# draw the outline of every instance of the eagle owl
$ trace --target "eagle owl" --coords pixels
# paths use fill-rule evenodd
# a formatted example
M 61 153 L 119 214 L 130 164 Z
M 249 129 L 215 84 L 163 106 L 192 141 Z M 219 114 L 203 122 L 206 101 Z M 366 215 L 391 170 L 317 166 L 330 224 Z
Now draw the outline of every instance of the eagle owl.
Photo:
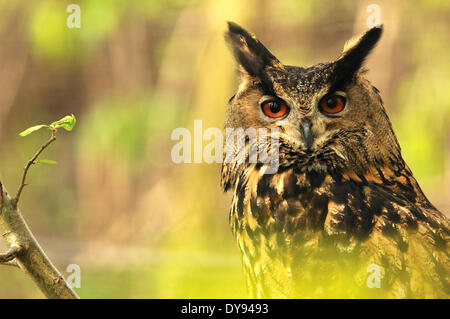
M 231 21 L 225 36 L 239 67 L 240 84 L 236 93 L 230 100 L 225 128 L 229 129 L 278 128 L 278 170 L 273 174 L 267 173 L 267 163 L 231 160 L 223 163 L 222 170 L 222 187 L 234 193 L 229 219 L 232 230 L 242 254 L 243 266 L 251 296 L 261 298 L 282 298 L 289 297 L 312 298 L 446 298 L 450 295 L 449 274 L 450 265 L 447 245 L 450 236 L 449 220 L 428 201 L 401 155 L 401 150 L 377 89 L 365 78 L 364 61 L 382 34 L 382 26 L 374 27 L 358 38 L 347 42 L 341 55 L 334 61 L 306 67 L 284 65 L 253 35 Z M 246 137 L 245 146 L 239 150 L 248 156 L 252 144 Z

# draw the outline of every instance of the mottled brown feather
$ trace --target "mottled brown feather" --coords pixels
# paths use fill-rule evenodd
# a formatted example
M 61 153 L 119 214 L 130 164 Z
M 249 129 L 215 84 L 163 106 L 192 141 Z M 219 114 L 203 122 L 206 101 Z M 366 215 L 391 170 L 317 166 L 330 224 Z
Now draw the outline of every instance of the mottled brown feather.
M 378 91 L 365 78 L 361 68 L 364 60 L 381 35 L 381 28 L 371 30 L 347 47 L 336 61 L 308 67 L 284 66 L 251 34 L 233 24 L 227 36 L 238 63 L 248 71 L 240 76 L 241 84 L 234 98 L 230 101 L 226 128 L 280 128 L 280 166 L 276 174 L 264 174 L 266 167 L 260 163 L 224 163 L 222 170 L 222 187 L 234 193 L 229 220 L 243 257 L 243 265 L 251 297 L 278 297 L 423 298 L 448 298 L 450 294 L 449 272 L 450 268 L 448 245 L 450 238 L 450 221 L 428 201 L 401 155 L 401 151 Z M 325 116 L 318 108 L 318 102 L 325 94 L 339 90 L 346 93 L 347 101 L 346 109 L 336 117 Z M 279 120 L 265 119 L 259 103 L 262 97 L 268 95 L 286 102 L 290 108 L 289 115 Z M 370 288 L 366 283 L 369 274 L 367 270 L 372 263 L 382 268 L 381 288 Z M 311 148 L 305 148 L 299 124 L 306 119 L 311 122 L 314 141 Z M 249 141 L 241 151 L 248 155 L 251 144 L 259 141 Z

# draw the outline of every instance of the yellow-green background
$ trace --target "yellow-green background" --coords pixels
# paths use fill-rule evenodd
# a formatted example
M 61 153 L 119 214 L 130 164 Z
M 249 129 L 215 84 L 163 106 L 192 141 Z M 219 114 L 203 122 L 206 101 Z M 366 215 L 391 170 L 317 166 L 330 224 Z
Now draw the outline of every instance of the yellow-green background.
M 73 132 L 62 132 L 43 157 L 57 161 L 58 165 L 41 165 L 33 168 L 20 207 L 33 232 L 48 254 L 64 275 L 67 265 L 74 263 L 81 267 L 81 288 L 76 291 L 84 298 L 246 297 L 238 250 L 227 224 L 230 195 L 224 195 L 219 186 L 220 164 L 172 164 L 170 151 L 175 142 L 170 140 L 171 131 L 177 127 L 193 128 L 194 119 L 203 119 L 203 128 L 223 126 L 227 100 L 236 88 L 235 65 L 222 39 L 227 20 L 238 22 L 254 32 L 286 64 L 309 65 L 337 58 L 347 38 L 366 30 L 367 5 L 374 3 L 380 6 L 385 33 L 367 64 L 370 70 L 368 76 L 381 92 L 401 144 L 404 156 L 431 201 L 446 214 L 450 209 L 450 1 L 344 1 L 320 0 L 248 1 L 226 0 L 204 1 L 101 0 L 67 1 L 58 0 L 22 1 L 0 0 L 0 178 L 11 194 L 17 188 L 24 163 L 47 137 L 44 131 L 22 138 L 17 135 L 20 131 L 31 125 L 51 122 L 71 113 L 77 115 L 78 123 Z M 0 298 L 41 297 L 41 293 L 19 269 L 0 265 Z M 81 6 L 81 29 L 68 29 L 66 8 L 72 2 Z

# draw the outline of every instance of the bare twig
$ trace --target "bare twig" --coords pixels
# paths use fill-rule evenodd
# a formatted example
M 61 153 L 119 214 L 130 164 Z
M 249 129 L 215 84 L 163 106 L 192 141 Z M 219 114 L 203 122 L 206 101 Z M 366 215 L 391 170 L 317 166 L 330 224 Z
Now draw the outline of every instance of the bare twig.
M 0 265 L 15 267 L 20 268 L 18 264 L 15 260 L 10 260 L 12 261 L 4 262 L 0 262 Z
M 50 144 L 56 140 L 57 125 L 62 123 L 48 126 L 51 130 L 51 136 L 47 142 L 41 146 L 33 156 L 27 163 L 24 169 L 20 185 L 15 197 L 11 198 L 0 181 L 0 232 L 7 242 L 10 247 L 6 253 L 0 253 L 0 264 L 12 266 L 17 266 L 30 276 L 47 298 L 79 298 L 78 296 L 68 284 L 44 252 L 34 237 L 31 231 L 22 216 L 17 205 L 26 182 L 27 175 L 31 166 L 36 163 L 39 156 Z M 73 116 L 72 128 L 75 120 Z
M 0 180 L 0 232 L 10 246 L 8 251 L 0 256 L 7 264 L 12 265 L 17 264 L 36 284 L 46 297 L 51 298 L 64 298 L 69 299 L 79 298 L 78 296 L 68 284 L 44 252 L 36 240 L 17 207 L 16 203 L 9 195 Z
M 76 122 L 75 116 L 71 115 L 63 118 L 49 125 L 40 125 L 32 127 L 20 133 L 21 136 L 25 136 L 44 127 L 51 129 L 51 136 L 47 142 L 41 146 L 25 166 L 19 187 L 15 197 L 11 198 L 0 181 L 0 232 L 7 242 L 10 247 L 6 253 L 0 254 L 0 264 L 13 266 L 17 266 L 30 276 L 47 298 L 78 298 L 78 296 L 68 284 L 44 252 L 34 237 L 18 208 L 18 203 L 23 189 L 26 185 L 26 181 L 27 175 L 31 166 L 36 163 L 39 156 L 51 143 L 55 141 L 57 129 L 61 127 L 69 131 L 72 129 Z
M 24 249 L 20 246 L 14 245 L 16 246 L 11 246 L 6 253 L 0 253 L 0 263 L 7 263 L 9 262 L 18 256 L 23 250 Z
M 36 163 L 36 161 L 39 156 L 50 144 L 56 140 L 56 129 L 52 129 L 52 133 L 50 139 L 43 145 L 40 148 L 27 163 L 24 169 L 21 181 L 21 183 L 17 192 L 15 196 L 12 200 L 15 207 L 17 207 L 20 197 L 24 187 L 27 185 L 26 182 L 26 178 L 29 170 L 32 165 Z

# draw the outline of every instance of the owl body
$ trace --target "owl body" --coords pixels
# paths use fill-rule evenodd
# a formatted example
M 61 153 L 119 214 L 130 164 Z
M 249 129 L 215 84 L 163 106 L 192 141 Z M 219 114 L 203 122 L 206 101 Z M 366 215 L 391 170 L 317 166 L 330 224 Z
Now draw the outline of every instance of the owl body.
M 337 60 L 307 68 L 283 65 L 252 35 L 237 25 L 230 22 L 227 38 L 239 65 L 241 82 L 238 92 L 231 98 L 226 128 L 278 128 L 279 166 L 276 174 L 267 174 L 267 163 L 233 162 L 224 163 L 222 171 L 222 186 L 234 193 L 230 215 L 230 224 L 242 254 L 243 266 L 251 296 L 262 298 L 344 298 L 427 298 L 446 297 L 450 295 L 449 277 L 450 264 L 447 244 L 450 236 L 448 219 L 428 201 L 401 156 L 401 151 L 378 91 L 365 78 L 361 65 L 381 35 L 381 27 L 372 29 L 348 46 Z M 248 156 L 253 144 L 260 145 L 260 139 L 248 140 L 242 151 Z

